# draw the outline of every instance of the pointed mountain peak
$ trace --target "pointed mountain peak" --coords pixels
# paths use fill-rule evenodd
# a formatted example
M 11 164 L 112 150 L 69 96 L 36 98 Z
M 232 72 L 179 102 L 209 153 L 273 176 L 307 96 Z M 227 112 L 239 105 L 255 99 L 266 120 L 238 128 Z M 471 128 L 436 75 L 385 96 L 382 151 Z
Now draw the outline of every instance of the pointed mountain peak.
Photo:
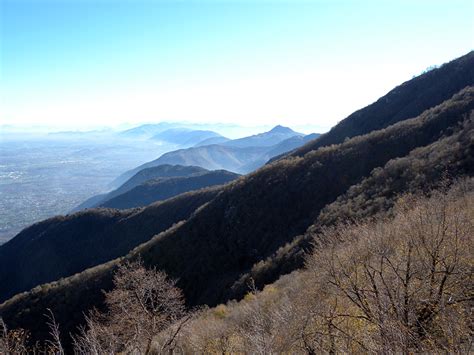
M 297 133 L 293 131 L 293 130 L 288 127 L 280 126 L 282 125 L 278 125 L 269 131 L 269 133 L 277 133 L 282 134 L 295 133 Z

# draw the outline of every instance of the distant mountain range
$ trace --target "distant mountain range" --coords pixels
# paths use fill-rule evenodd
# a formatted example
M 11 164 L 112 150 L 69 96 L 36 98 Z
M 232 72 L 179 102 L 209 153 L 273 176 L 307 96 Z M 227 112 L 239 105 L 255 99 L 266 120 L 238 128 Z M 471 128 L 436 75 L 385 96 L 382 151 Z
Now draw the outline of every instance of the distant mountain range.
M 235 171 L 245 173 L 252 171 L 263 165 L 272 157 L 292 150 L 317 137 L 317 134 L 305 135 L 294 131 L 289 128 L 278 125 L 270 131 L 234 140 L 230 140 L 214 132 L 206 130 L 193 130 L 185 128 L 168 128 L 170 124 L 165 123 L 154 125 L 144 125 L 122 133 L 129 136 L 142 136 L 157 132 L 150 139 L 166 142 L 181 146 L 196 146 L 166 153 L 156 160 L 144 164 L 123 174 L 116 179 L 113 185 L 119 187 L 109 193 L 94 196 L 88 199 L 72 210 L 74 212 L 87 208 L 98 207 L 128 208 L 142 206 L 191 190 L 228 182 L 239 176 Z M 221 143 L 205 145 L 212 142 Z M 196 177 L 201 174 L 205 176 Z
M 226 140 L 222 137 L 213 137 L 206 139 L 208 141 L 218 139 L 225 140 L 219 144 L 202 145 L 203 142 L 199 143 L 194 147 L 169 152 L 164 154 L 157 159 L 139 166 L 126 172 L 117 178 L 112 184 L 114 186 L 119 186 L 142 169 L 161 165 L 165 164 L 199 166 L 211 170 L 215 170 L 222 169 L 242 174 L 248 173 L 265 164 L 270 158 L 296 148 L 319 136 L 318 134 L 304 135 L 294 131 L 289 128 L 280 126 L 276 126 L 270 131 L 251 136 L 233 140 Z
M 235 124 L 228 124 L 220 123 L 212 124 L 183 122 L 161 122 L 157 123 L 144 124 L 128 129 L 122 131 L 117 134 L 122 138 L 129 139 L 148 140 L 166 131 L 174 132 L 173 130 L 213 132 L 218 135 L 242 136 L 248 135 L 248 132 L 253 132 L 258 127 L 246 127 Z

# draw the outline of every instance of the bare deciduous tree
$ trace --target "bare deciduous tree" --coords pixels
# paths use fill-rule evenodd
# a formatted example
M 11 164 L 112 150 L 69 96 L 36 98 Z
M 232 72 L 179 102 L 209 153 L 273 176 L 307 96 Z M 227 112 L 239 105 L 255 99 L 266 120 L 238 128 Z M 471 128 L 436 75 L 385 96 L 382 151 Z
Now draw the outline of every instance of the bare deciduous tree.
M 407 198 L 398 205 L 395 219 L 349 227 L 345 226 L 329 232 L 325 238 L 343 240 L 327 250 L 316 252 L 308 262 L 309 268 L 326 275 L 329 287 L 328 302 L 339 305 L 339 310 L 334 308 L 336 319 L 345 319 L 346 327 L 336 327 L 338 335 L 344 337 L 344 333 L 354 333 L 356 323 L 361 331 L 345 338 L 368 349 L 399 352 L 428 351 L 438 349 L 446 351 L 462 351 L 469 342 L 470 301 L 472 304 L 472 273 L 474 202 L 472 196 L 457 196 L 435 193 L 431 199 Z M 321 274 L 316 277 L 321 281 Z
M 87 318 L 87 325 L 75 339 L 76 351 L 80 353 L 113 353 L 123 351 L 134 353 L 150 353 L 153 348 L 153 340 L 159 333 L 177 322 L 184 322 L 186 313 L 182 294 L 180 290 L 175 287 L 175 282 L 168 279 L 165 273 L 152 269 L 147 270 L 140 260 L 132 262 L 125 262 L 119 267 L 114 276 L 114 289 L 106 294 L 107 313 L 102 313 L 95 311 L 91 312 Z M 166 346 L 170 348 L 176 335 L 172 332 Z M 180 331 L 183 326 L 179 326 L 176 331 Z

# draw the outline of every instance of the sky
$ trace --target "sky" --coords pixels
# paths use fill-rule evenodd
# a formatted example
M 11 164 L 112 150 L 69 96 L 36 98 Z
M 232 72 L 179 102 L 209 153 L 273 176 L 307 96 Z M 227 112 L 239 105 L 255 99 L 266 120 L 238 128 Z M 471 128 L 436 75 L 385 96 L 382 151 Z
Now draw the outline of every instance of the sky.
M 96 127 L 131 125 L 147 122 L 177 121 L 217 123 L 235 123 L 246 126 L 283 124 L 307 132 L 324 132 L 354 111 L 371 103 L 397 85 L 421 73 L 428 67 L 445 63 L 474 49 L 474 2 L 457 0 L 364 1 L 334 0 L 243 0 L 239 1 L 221 0 L 206 1 L 188 0 L 0 0 L 0 125 L 33 126 L 48 126 L 60 129 L 90 129 Z

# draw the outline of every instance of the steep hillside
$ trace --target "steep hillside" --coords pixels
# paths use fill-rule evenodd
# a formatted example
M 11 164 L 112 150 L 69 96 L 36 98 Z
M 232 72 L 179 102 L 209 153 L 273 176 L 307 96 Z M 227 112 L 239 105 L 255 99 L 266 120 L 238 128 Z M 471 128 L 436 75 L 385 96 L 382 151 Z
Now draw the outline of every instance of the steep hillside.
M 398 86 L 372 104 L 353 113 L 316 140 L 296 150 L 292 155 L 297 156 L 302 156 L 308 152 L 324 146 L 341 143 L 346 139 L 386 127 L 400 121 L 419 115 L 424 111 L 448 99 L 457 92 L 466 87 L 474 84 L 474 50 L 465 55 L 406 82 Z
M 355 138 L 337 146 L 333 146 L 314 151 L 302 158 L 291 158 L 264 168 L 229 186 L 217 197 L 173 233 L 168 233 L 141 246 L 137 250 L 146 262 L 164 269 L 174 277 L 179 277 L 181 286 L 191 304 L 202 303 L 211 304 L 233 296 L 229 289 L 243 271 L 274 253 L 277 249 L 305 231 L 313 222 L 325 206 L 347 191 L 349 187 L 360 182 L 376 168 L 384 166 L 389 160 L 407 155 L 412 150 L 435 142 L 450 130 L 463 122 L 474 107 L 474 89 L 464 91 L 445 103 L 426 112 L 419 117 L 367 135 Z M 210 258 L 209 250 L 213 251 Z
M 318 247 L 306 255 L 304 268 L 282 277 L 277 282 L 267 285 L 261 292 L 251 291 L 239 302 L 231 302 L 198 312 L 178 337 L 177 346 L 185 353 L 253 353 L 297 354 L 356 353 L 380 353 L 382 349 L 390 353 L 469 353 L 472 345 L 472 254 L 474 247 L 474 178 L 458 181 L 450 189 L 428 190 L 428 194 L 402 195 L 393 210 L 393 216 L 376 216 L 370 221 L 357 220 L 352 224 L 343 223 L 320 232 L 312 240 Z M 155 336 L 156 345 L 166 341 L 167 331 Z
M 39 284 L 65 277 L 126 254 L 133 248 L 182 220 L 187 219 L 196 209 L 216 196 L 219 190 L 215 188 L 185 194 L 169 200 L 151 205 L 146 208 L 121 211 L 106 209 L 95 209 L 64 216 L 55 217 L 36 224 L 24 230 L 8 242 L 0 246 L 0 302 L 16 293 L 27 290 Z
M 101 203 L 99 207 L 123 209 L 145 206 L 151 203 L 167 199 L 185 192 L 196 190 L 203 188 L 227 183 L 241 176 L 224 170 L 217 170 L 201 174 L 185 177 L 163 178 L 149 180 L 136 186 L 130 190 L 122 194 L 116 196 Z
M 231 293 L 242 296 L 247 292 L 249 282 L 253 282 L 260 287 L 276 279 L 279 275 L 287 273 L 303 266 L 306 251 L 310 249 L 314 237 L 326 227 L 350 221 L 361 221 L 377 215 L 390 213 L 401 194 L 422 192 L 426 193 L 433 189 L 443 189 L 450 181 L 462 176 L 474 176 L 474 114 L 471 110 L 470 118 L 453 134 L 437 141 L 427 146 L 415 149 L 407 156 L 393 159 L 387 162 L 384 167 L 374 169 L 370 175 L 357 184 L 350 187 L 346 193 L 340 196 L 333 202 L 324 207 L 311 226 L 301 235 L 297 237 L 290 243 L 281 248 L 265 261 L 255 264 L 251 271 L 241 276 L 240 280 L 233 285 Z
M 202 304 L 212 305 L 241 295 L 240 283 L 243 275 L 253 270 L 287 244 L 306 232 L 328 204 L 332 203 L 349 191 L 350 187 L 361 183 L 386 165 L 390 160 L 406 156 L 416 149 L 427 146 L 460 132 L 466 132 L 466 137 L 472 137 L 472 124 L 469 116 L 474 108 L 474 88 L 468 88 L 444 103 L 425 112 L 418 117 L 401 122 L 387 128 L 351 139 L 341 144 L 322 148 L 311 152 L 302 157 L 292 157 L 270 164 L 256 172 L 227 185 L 216 197 L 200 208 L 186 221 L 164 232 L 139 246 L 126 257 L 135 259 L 139 254 L 147 265 L 153 265 L 179 279 L 178 285 L 183 289 L 189 305 Z M 0 306 L 0 314 L 14 327 L 21 326 L 30 327 L 38 336 L 45 329 L 33 323 L 40 317 L 46 307 L 53 309 L 65 332 L 72 331 L 81 317 L 79 313 L 98 304 L 102 298 L 101 289 L 110 287 L 110 274 L 117 262 L 99 266 L 85 273 L 19 295 Z M 470 174 L 471 139 L 463 139 L 459 141 L 457 153 L 450 165 L 460 164 L 460 174 Z M 72 308 L 75 312 L 75 320 L 68 317 Z
M 103 205 L 103 203 L 115 197 L 125 193 L 137 186 L 149 180 L 160 178 L 181 177 L 195 176 L 196 175 L 207 173 L 208 170 L 195 166 L 187 166 L 163 164 L 150 168 L 146 168 L 137 172 L 136 174 L 126 181 L 118 188 L 106 194 L 94 196 L 85 201 L 74 209 L 73 212 L 75 212 L 87 208 L 97 207 Z

